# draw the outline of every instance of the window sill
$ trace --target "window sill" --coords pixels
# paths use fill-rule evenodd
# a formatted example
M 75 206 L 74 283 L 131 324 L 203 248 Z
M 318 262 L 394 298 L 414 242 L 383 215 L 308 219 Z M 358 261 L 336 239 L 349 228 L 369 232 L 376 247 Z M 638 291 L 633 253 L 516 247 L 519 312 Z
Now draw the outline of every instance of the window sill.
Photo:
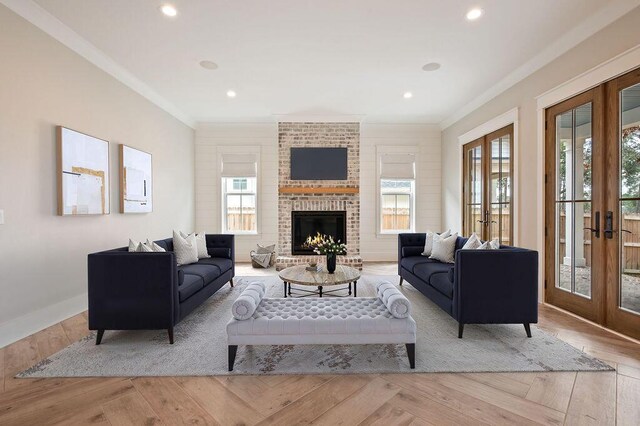
M 262 235 L 258 232 L 238 232 L 228 231 L 223 233 L 236 236 L 258 236 Z
M 406 233 L 413 233 L 416 231 L 410 230 L 404 230 L 400 231 L 390 231 L 380 232 L 380 231 L 376 234 L 378 238 L 396 238 L 399 234 Z

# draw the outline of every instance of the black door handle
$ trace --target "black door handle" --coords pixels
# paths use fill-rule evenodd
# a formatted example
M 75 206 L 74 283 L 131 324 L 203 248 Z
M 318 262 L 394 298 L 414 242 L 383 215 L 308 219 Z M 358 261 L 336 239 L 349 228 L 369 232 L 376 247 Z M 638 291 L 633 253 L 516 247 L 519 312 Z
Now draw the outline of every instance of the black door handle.
M 605 221 L 605 228 L 604 230 L 605 238 L 610 239 L 614 238 L 613 237 L 613 213 L 612 211 L 608 211 L 606 212 Z

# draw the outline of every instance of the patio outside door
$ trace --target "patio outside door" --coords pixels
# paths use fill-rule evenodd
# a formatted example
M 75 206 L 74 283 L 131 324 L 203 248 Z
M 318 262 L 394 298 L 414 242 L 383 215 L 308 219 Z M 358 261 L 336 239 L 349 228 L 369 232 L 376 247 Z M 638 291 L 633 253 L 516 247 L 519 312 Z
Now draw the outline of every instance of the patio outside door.
M 635 338 L 640 338 L 640 70 L 636 70 L 552 107 L 546 110 L 546 121 L 545 250 L 545 298 L 547 302 Z
M 513 245 L 512 183 L 513 169 L 512 153 L 513 149 L 513 125 L 509 125 L 463 146 L 463 197 L 464 203 L 463 210 L 463 235 L 468 236 L 475 232 L 482 240 L 491 240 L 497 237 L 502 245 Z
M 603 153 L 602 120 L 596 118 L 602 116 L 602 88 L 596 88 L 546 110 L 546 218 L 545 222 L 546 250 L 545 298 L 547 302 L 573 312 L 585 318 L 598 322 L 602 320 L 603 282 L 605 271 L 602 222 L 603 202 Z
M 607 131 L 607 147 L 610 151 L 607 155 L 607 211 L 605 215 L 606 262 L 608 271 L 606 300 L 606 326 L 640 340 L 640 68 L 606 84 Z

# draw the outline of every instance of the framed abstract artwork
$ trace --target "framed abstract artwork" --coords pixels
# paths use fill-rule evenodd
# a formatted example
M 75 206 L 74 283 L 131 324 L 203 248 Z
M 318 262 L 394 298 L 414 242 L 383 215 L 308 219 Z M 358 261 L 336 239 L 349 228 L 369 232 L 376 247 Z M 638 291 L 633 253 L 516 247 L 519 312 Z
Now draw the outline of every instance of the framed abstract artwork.
M 58 188 L 58 214 L 63 216 L 70 215 L 88 215 L 109 214 L 110 209 L 109 186 L 109 142 L 58 125 L 56 129 L 57 139 Z
M 153 211 L 152 197 L 153 193 L 152 172 L 152 154 L 132 148 L 122 144 L 119 147 L 120 177 L 120 213 L 148 213 Z

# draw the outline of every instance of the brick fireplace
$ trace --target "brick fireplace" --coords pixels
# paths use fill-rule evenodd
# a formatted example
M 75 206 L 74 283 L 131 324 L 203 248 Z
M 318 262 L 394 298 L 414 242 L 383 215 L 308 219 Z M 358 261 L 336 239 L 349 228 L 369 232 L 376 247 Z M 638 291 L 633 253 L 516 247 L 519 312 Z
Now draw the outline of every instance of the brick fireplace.
M 332 212 L 343 214 L 347 251 L 347 255 L 338 257 L 338 263 L 345 264 L 362 269 L 362 260 L 360 253 L 360 198 L 359 194 L 360 140 L 360 123 L 314 123 L 280 122 L 278 128 L 279 132 L 279 185 L 278 208 L 278 255 L 275 269 L 280 270 L 292 265 L 307 263 L 311 261 L 323 262 L 324 257 L 310 254 L 296 254 L 301 252 L 297 247 L 294 251 L 292 234 L 293 228 L 293 212 L 306 212 L 320 216 Z M 300 147 L 332 147 L 347 148 L 348 160 L 347 180 L 291 180 L 290 175 L 290 149 Z

